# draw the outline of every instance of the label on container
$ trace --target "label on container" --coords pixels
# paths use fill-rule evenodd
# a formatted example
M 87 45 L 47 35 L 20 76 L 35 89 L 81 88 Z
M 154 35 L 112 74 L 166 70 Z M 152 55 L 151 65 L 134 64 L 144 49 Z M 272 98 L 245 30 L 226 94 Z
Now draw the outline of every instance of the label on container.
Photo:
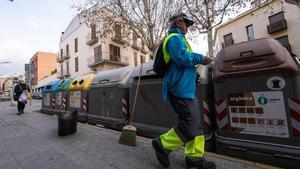
M 230 121 L 232 131 L 238 133 L 258 135 L 279 137 L 288 138 L 289 136 L 285 106 L 282 91 L 268 91 L 266 92 L 255 92 L 233 93 L 229 93 L 228 96 L 229 109 Z
M 58 92 L 58 94 L 57 92 L 55 98 L 56 96 L 56 100 L 54 101 L 56 101 L 56 105 L 57 105 L 61 106 L 62 104 L 62 92 Z
M 45 96 L 43 98 L 43 102 L 44 106 L 50 106 L 50 93 L 45 93 Z
M 70 99 L 69 104 L 70 102 L 70 107 L 75 108 L 81 108 L 81 91 L 71 91 L 70 94 Z

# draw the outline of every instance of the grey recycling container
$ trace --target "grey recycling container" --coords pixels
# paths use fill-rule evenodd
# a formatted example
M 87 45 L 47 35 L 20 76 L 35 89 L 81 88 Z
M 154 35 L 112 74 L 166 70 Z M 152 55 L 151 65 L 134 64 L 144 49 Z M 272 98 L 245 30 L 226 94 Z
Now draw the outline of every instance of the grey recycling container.
M 71 112 L 67 111 L 60 111 L 58 114 L 58 135 L 61 136 L 65 136 L 70 135 L 76 133 L 77 129 L 78 112 L 76 111 Z
M 129 84 L 132 79 L 130 75 L 132 69 L 128 67 L 124 67 L 122 68 L 114 69 L 100 72 L 97 74 L 95 76 L 90 87 L 89 98 L 89 106 L 88 123 L 93 124 L 99 124 L 112 129 L 121 130 L 123 125 L 125 124 L 128 119 L 129 115 L 129 102 L 128 104 L 129 96 Z
M 213 73 L 214 81 L 214 95 L 217 127 L 216 138 L 216 149 L 218 153 L 276 165 L 286 168 L 299 168 L 300 160 L 300 103 L 300 72 L 299 67 L 285 48 L 277 41 L 273 39 L 258 39 L 223 48 L 217 55 Z
M 138 134 L 149 137 L 155 137 L 167 131 L 172 127 L 176 126 L 176 119 L 177 117 L 169 101 L 164 103 L 162 96 L 162 87 L 163 79 L 155 74 L 153 70 L 153 61 L 143 64 L 143 68 L 137 100 L 136 105 L 136 110 L 133 116 L 133 123 L 137 128 Z M 214 123 L 211 121 L 215 120 L 211 114 L 210 102 L 208 95 L 212 89 L 212 87 L 209 82 L 210 82 L 209 75 L 209 66 L 199 66 L 197 69 L 198 74 L 197 91 L 196 96 L 202 117 L 203 120 L 200 119 L 204 129 L 206 140 L 207 138 L 206 146 L 206 150 L 210 151 L 214 149 L 213 136 L 213 129 Z M 134 80 L 130 88 L 129 97 L 130 95 L 130 110 L 132 110 L 132 107 L 136 90 L 139 75 L 141 66 L 136 66 L 131 74 Z

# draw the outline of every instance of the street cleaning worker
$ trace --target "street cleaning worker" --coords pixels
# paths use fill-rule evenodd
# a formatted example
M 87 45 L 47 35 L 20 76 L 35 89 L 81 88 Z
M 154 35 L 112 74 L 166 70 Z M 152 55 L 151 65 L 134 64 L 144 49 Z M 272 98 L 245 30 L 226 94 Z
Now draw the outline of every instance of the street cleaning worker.
M 18 102 L 17 108 L 18 106 L 18 111 L 17 115 L 19 115 L 23 113 L 24 113 L 25 105 L 26 103 L 22 101 L 19 100 L 21 99 L 19 99 L 23 92 L 30 92 L 30 89 L 29 88 L 25 83 L 24 79 L 19 79 L 19 81 L 17 85 L 15 86 L 14 91 L 14 100 Z
M 177 115 L 177 125 L 167 132 L 152 140 L 152 145 L 156 153 L 157 159 L 162 166 L 167 168 L 170 166 L 169 155 L 171 152 L 177 149 L 181 146 L 185 146 L 184 152 L 186 165 L 188 168 L 207 169 L 215 169 L 216 167 L 215 163 L 204 159 L 205 138 L 201 124 L 201 117 L 199 109 L 197 105 L 197 99 L 195 99 L 196 85 L 196 77 L 197 77 L 195 65 L 201 64 L 205 65 L 211 62 L 211 58 L 193 52 L 185 37 L 189 27 L 193 25 L 194 21 L 185 14 L 180 12 L 178 12 L 169 18 L 170 28 L 168 32 L 168 36 L 164 39 L 163 47 L 164 59 L 166 63 L 169 63 L 169 68 L 164 78 L 162 95 L 165 101 L 170 100 L 172 106 Z

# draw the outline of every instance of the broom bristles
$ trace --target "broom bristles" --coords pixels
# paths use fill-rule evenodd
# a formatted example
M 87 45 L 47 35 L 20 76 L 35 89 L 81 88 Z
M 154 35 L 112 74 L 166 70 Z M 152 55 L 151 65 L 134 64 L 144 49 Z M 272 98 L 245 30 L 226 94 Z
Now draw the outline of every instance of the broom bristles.
M 128 126 L 123 127 L 121 135 L 119 141 L 120 144 L 128 145 L 132 146 L 136 146 L 136 129 L 135 127 L 131 125 L 126 125 Z

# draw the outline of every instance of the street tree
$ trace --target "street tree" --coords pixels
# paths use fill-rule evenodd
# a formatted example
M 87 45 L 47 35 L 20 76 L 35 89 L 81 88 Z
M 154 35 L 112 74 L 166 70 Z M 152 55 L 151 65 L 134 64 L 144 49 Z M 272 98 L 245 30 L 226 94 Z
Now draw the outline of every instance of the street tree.
M 149 50 L 152 57 L 160 41 L 165 35 L 167 33 L 168 25 L 168 20 L 169 16 L 175 12 L 181 10 L 180 4 L 175 2 L 178 0 L 109 0 L 111 1 L 103 0 L 92 0 L 85 4 L 77 7 L 82 15 L 87 18 L 86 22 L 90 25 L 95 25 L 99 28 L 97 32 L 99 37 L 106 37 L 113 33 L 116 25 L 122 28 L 121 37 L 129 40 L 133 37 L 129 35 L 133 32 L 137 37 L 139 37 L 144 44 Z
M 233 13 L 238 12 L 238 9 L 242 7 L 242 8 L 247 6 L 245 5 L 251 1 L 249 0 L 184 0 L 184 6 L 186 7 L 185 10 L 188 11 L 195 21 L 195 25 L 194 30 L 202 35 L 203 33 L 207 35 L 208 53 L 208 57 L 213 57 L 213 47 L 215 43 L 215 38 L 213 38 L 213 29 L 217 26 L 221 24 L 223 22 L 224 16 L 229 15 Z

